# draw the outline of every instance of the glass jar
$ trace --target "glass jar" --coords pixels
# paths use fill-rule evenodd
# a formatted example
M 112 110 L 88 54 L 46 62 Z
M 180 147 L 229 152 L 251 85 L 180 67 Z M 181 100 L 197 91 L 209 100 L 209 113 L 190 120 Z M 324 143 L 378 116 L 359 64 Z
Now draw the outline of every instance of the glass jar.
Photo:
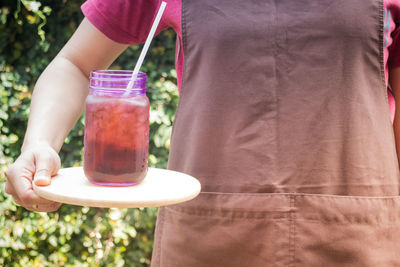
M 89 181 L 95 184 L 111 186 L 127 186 L 140 183 L 146 175 L 148 167 L 149 121 L 149 101 L 146 95 L 146 85 L 147 77 L 145 73 L 139 73 L 132 90 L 126 89 L 131 78 L 132 71 L 110 70 L 98 70 L 92 72 L 90 78 L 90 92 L 86 100 L 84 146 L 84 172 Z

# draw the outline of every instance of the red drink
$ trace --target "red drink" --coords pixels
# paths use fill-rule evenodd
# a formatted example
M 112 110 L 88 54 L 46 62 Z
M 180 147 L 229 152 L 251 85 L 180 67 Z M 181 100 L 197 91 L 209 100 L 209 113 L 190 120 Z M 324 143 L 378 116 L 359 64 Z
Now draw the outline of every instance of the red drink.
M 93 183 L 103 185 L 120 186 L 124 186 L 136 184 L 142 181 L 146 175 L 148 166 L 149 120 L 149 101 L 145 94 L 139 94 L 136 92 L 127 95 L 126 92 L 120 90 L 111 94 L 104 93 L 98 94 L 92 92 L 87 98 L 86 102 L 85 127 L 85 136 L 84 171 L 87 178 Z

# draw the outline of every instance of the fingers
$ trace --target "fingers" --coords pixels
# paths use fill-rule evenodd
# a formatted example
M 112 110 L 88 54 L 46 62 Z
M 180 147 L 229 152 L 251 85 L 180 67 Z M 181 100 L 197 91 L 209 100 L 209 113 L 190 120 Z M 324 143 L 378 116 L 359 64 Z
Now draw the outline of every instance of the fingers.
M 60 167 L 60 160 L 56 152 L 50 148 L 44 148 L 33 151 L 29 151 L 22 154 L 20 156 L 16 161 L 6 172 L 7 181 L 5 191 L 13 196 L 15 203 L 24 207 L 29 210 L 36 211 L 43 211 L 48 212 L 57 210 L 60 207 L 61 203 L 50 201 L 40 197 L 33 191 L 32 182 L 34 175 L 38 177 L 39 185 L 44 183 L 40 182 L 44 180 L 39 177 L 44 177 L 45 182 L 44 184 L 49 184 L 51 175 L 55 175 Z
M 47 153 L 38 153 L 34 155 L 35 159 L 35 165 L 36 167 L 35 172 L 34 179 L 33 179 L 36 185 L 41 186 L 46 186 L 50 184 L 51 182 L 51 176 L 56 175 L 61 165 L 59 156 L 58 155 L 54 150 L 49 150 L 45 152 Z
M 14 189 L 12 185 L 8 182 L 6 184 L 5 192 L 8 194 L 12 195 L 13 197 L 14 202 L 18 205 L 23 206 L 27 209 L 32 211 L 43 212 L 52 212 L 58 210 L 62 203 L 54 202 L 43 199 L 44 201 L 40 203 L 33 204 L 29 204 L 25 203 L 19 198 Z M 33 203 L 35 202 L 30 202 Z
M 33 191 L 31 179 L 32 181 L 32 174 L 17 162 L 5 173 L 8 179 L 9 184 L 7 187 L 8 191 L 10 191 L 13 197 L 17 197 L 21 200 L 23 204 L 22 206 L 29 206 L 35 204 L 49 204 L 52 202 L 40 197 Z
M 13 199 L 15 203 L 22 206 L 23 204 L 23 202 L 21 201 L 13 188 L 13 187 L 10 182 L 7 181 L 6 183 L 5 190 L 6 193 L 13 196 Z
M 13 201 L 18 205 L 23 206 L 23 202 L 16 196 L 13 195 Z
M 5 193 L 12 195 L 16 193 L 15 192 L 12 186 L 8 180 L 6 183 L 5 189 Z
M 63 203 L 53 202 L 52 203 L 43 205 L 44 204 L 35 204 L 30 206 L 24 207 L 27 209 L 32 211 L 41 212 L 52 212 L 57 211 L 62 204 Z
M 22 201 L 18 196 L 12 185 L 8 182 L 7 181 L 5 192 L 13 196 L 13 199 L 16 204 L 24 207 L 29 210 L 33 211 L 42 212 L 52 212 L 58 210 L 62 203 L 55 202 L 40 198 L 39 201 Z

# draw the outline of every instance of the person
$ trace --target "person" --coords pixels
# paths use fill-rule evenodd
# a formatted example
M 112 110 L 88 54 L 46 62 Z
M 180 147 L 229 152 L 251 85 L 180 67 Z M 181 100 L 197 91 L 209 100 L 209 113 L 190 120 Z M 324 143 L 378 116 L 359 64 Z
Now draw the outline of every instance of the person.
M 306 1 L 170 0 L 158 31 L 172 26 L 177 33 L 177 65 L 180 96 L 172 137 L 168 168 L 193 175 L 201 181 L 202 193 L 194 200 L 181 204 L 160 208 L 156 229 L 152 266 L 400 266 L 397 252 L 400 235 L 399 165 L 396 150 L 400 152 L 400 105 L 398 100 L 392 128 L 389 105 L 394 101 L 385 88 L 390 87 L 395 97 L 400 94 L 400 3 L 396 0 Z M 89 72 L 95 69 L 105 69 L 128 45 L 144 41 L 159 4 L 159 0 L 112 1 L 88 0 L 82 7 L 85 18 L 72 37 L 39 78 L 33 93 L 29 122 L 21 154 L 7 172 L 6 192 L 13 195 L 15 202 L 33 211 L 54 211 L 61 205 L 41 198 L 32 191 L 32 180 L 38 185 L 47 186 L 61 165 L 57 154 L 67 134 L 81 113 L 87 90 Z

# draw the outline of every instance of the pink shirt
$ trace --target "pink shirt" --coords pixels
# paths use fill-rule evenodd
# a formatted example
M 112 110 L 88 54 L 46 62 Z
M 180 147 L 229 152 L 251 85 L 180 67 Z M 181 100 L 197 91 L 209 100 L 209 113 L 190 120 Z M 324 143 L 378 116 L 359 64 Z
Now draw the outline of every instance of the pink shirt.
M 130 44 L 135 44 L 144 43 L 150 30 L 151 26 L 159 6 L 162 0 L 114 0 L 110 1 L 98 0 L 87 0 L 81 8 L 86 18 L 98 29 L 109 38 L 119 43 Z M 183 66 L 182 32 L 181 21 L 181 0 L 163 0 L 168 3 L 156 32 L 156 34 L 170 27 L 174 29 L 178 37 L 175 61 L 177 76 L 178 88 L 180 88 Z
M 136 44 L 144 42 L 149 31 L 161 1 L 159 0 L 115 0 L 111 1 L 99 0 L 89 0 L 82 5 L 82 10 L 87 19 L 97 28 L 108 37 L 116 42 L 128 44 Z M 383 38 L 384 46 L 384 59 L 386 84 L 388 84 L 388 75 L 389 69 L 400 66 L 400 0 L 384 0 L 384 34 Z M 176 63 L 178 87 L 179 89 L 181 84 L 183 65 L 182 34 L 181 17 L 181 0 L 163 0 L 167 2 L 167 6 L 157 31 L 158 33 L 167 28 L 172 27 L 178 35 L 176 54 Z M 391 110 L 392 120 L 394 113 L 394 101 L 393 96 L 389 93 L 389 105 Z

